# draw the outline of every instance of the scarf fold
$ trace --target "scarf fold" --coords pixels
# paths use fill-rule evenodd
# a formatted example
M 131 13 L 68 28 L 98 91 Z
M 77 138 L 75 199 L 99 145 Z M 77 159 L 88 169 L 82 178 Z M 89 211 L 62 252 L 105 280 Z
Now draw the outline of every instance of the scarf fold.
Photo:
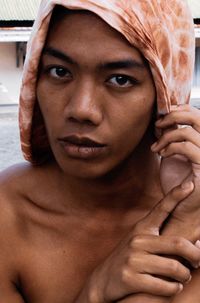
M 152 73 L 156 89 L 158 115 L 163 115 L 169 112 L 171 105 L 188 103 L 190 98 L 191 86 L 194 65 L 195 41 L 193 20 L 186 1 L 184 0 L 68 0 L 43 0 L 33 27 L 32 34 L 27 47 L 27 54 L 25 62 L 20 97 L 20 106 L 19 117 L 21 144 L 25 159 L 34 164 L 39 164 L 50 158 L 51 152 L 43 120 L 40 111 L 36 106 L 37 102 L 36 97 L 36 90 L 38 70 L 42 51 L 45 43 L 53 10 L 56 5 L 60 5 L 73 10 L 79 9 L 88 10 L 96 14 L 112 27 L 118 31 L 136 48 L 141 52 L 148 62 Z

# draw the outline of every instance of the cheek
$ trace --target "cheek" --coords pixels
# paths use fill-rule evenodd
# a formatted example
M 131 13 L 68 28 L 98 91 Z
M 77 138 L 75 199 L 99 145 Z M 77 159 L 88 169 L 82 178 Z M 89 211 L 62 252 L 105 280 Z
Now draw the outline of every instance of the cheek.
M 132 152 L 135 148 L 140 142 L 144 136 L 147 130 L 150 123 L 152 117 L 154 101 L 151 105 L 146 98 L 142 98 L 137 105 L 125 108 L 129 110 L 121 111 L 118 121 L 115 125 L 113 132 L 116 134 L 114 148 L 116 156 L 117 154 L 122 159 Z
M 152 104 L 148 104 L 147 100 L 148 99 L 144 98 L 134 103 L 129 106 L 120 111 L 118 116 L 117 121 L 115 124 L 115 129 L 118 129 L 122 136 L 127 136 L 130 134 L 140 135 L 142 133 L 146 130 L 151 120 L 152 115 L 153 111 L 153 103 L 154 105 L 153 101 Z
M 37 86 L 37 98 L 41 113 L 43 117 L 46 130 L 49 140 L 51 140 L 52 133 L 55 128 L 55 123 L 58 123 L 59 119 L 58 118 L 57 108 L 54 103 L 55 98 L 54 94 L 50 93 L 43 83 L 42 83 Z

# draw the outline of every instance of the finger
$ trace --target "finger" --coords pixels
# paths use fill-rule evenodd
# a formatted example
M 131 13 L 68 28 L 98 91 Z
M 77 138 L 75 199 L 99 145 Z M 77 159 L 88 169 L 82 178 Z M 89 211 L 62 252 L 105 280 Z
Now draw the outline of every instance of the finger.
M 161 150 L 160 155 L 163 157 L 167 157 L 172 156 L 177 154 L 182 155 L 188 158 L 191 162 L 195 164 L 200 165 L 200 148 L 198 147 L 192 143 L 187 141 L 183 142 L 174 142 L 169 144 L 168 146 Z
M 134 237 L 132 241 L 132 245 L 131 245 L 134 250 L 134 251 L 138 249 L 140 250 L 144 250 L 149 253 L 153 254 L 166 255 L 174 255 L 182 258 L 188 261 L 193 267 L 198 268 L 200 265 L 200 248 L 198 247 L 198 243 L 195 245 L 188 240 L 182 237 L 174 236 L 159 236 L 161 237 L 155 236 L 151 236 L 147 235 L 145 236 L 137 236 L 134 240 Z
M 148 255 L 145 260 L 143 258 L 143 269 L 144 267 L 143 273 L 151 274 L 165 278 L 171 279 L 184 284 L 184 283 L 188 283 L 191 279 L 191 274 L 189 269 L 183 265 L 178 261 L 173 259 L 159 256 L 152 255 Z
M 155 123 L 156 127 L 161 128 L 167 128 L 178 124 L 185 125 L 189 125 L 193 127 L 196 131 L 200 132 L 200 111 L 196 109 L 193 108 L 191 111 L 182 111 L 176 110 L 178 111 L 173 111 L 160 119 Z
M 158 235 L 161 227 L 164 222 L 179 203 L 191 194 L 194 188 L 194 186 L 193 182 L 189 181 L 188 181 L 172 189 L 149 213 L 134 226 L 133 234 L 141 234 Z
M 173 111 L 192 111 L 193 109 L 196 110 L 196 109 L 195 107 L 190 105 L 191 104 L 179 104 L 175 105 L 171 105 L 170 108 L 170 112 Z
M 142 276 L 141 283 L 143 283 L 144 287 L 144 291 L 142 291 L 153 295 L 168 296 L 172 296 L 179 293 L 183 290 L 183 286 L 181 283 L 175 282 L 166 281 L 157 277 L 152 276 L 147 274 L 143 274 Z
M 197 132 L 197 131 L 190 127 L 187 127 L 183 128 L 179 128 L 175 130 L 169 131 L 164 133 L 157 142 L 153 144 L 151 148 L 153 152 L 157 152 L 161 151 L 161 149 L 165 148 L 167 145 L 173 142 L 179 142 L 188 141 L 200 148 L 200 133 Z

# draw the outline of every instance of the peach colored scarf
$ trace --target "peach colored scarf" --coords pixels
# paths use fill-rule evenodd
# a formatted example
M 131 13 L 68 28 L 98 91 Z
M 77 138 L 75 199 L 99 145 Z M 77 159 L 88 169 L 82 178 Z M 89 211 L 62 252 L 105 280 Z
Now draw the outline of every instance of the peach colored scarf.
M 165 114 L 170 111 L 170 104 L 183 104 L 189 102 L 194 61 L 194 29 L 191 15 L 185 0 L 42 0 L 37 18 L 34 25 L 31 38 L 28 45 L 27 57 L 25 63 L 20 99 L 20 113 L 19 118 L 22 149 L 26 160 L 36 164 L 41 163 L 45 159 L 40 158 L 40 154 L 47 155 L 50 150 L 44 126 L 42 119 L 37 118 L 34 105 L 36 104 L 36 90 L 38 67 L 42 50 L 44 46 L 53 9 L 58 4 L 70 9 L 82 9 L 91 11 L 98 15 L 111 26 L 124 35 L 133 46 L 139 49 L 149 63 L 153 76 L 157 93 L 158 114 Z M 34 143 L 37 147 L 36 152 L 34 149 Z

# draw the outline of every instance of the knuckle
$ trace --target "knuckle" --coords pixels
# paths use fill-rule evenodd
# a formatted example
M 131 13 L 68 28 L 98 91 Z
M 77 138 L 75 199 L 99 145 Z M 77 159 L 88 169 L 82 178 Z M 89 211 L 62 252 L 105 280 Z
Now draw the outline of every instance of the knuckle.
M 125 266 L 122 270 L 121 275 L 121 279 L 122 283 L 126 285 L 130 285 L 132 279 L 131 278 L 131 273 L 129 268 L 127 267 L 129 266 Z
M 185 272 L 183 280 L 183 282 L 187 282 L 190 278 L 191 276 L 190 270 L 186 268 L 185 267 Z
M 173 188 L 170 193 L 170 197 L 169 195 L 171 201 L 174 202 L 179 202 L 182 197 L 182 188 L 181 190 L 180 186 Z
M 185 247 L 187 243 L 185 242 L 187 242 L 184 238 L 180 237 L 173 237 L 172 242 L 172 243 L 174 247 L 177 251 L 182 251 Z
M 187 141 L 183 141 L 182 143 L 181 141 L 182 148 L 187 151 L 188 150 L 192 149 L 191 148 L 191 144 L 192 146 L 191 142 Z
M 168 147 L 169 151 L 172 150 L 176 150 L 178 146 L 178 143 L 177 142 L 173 142 L 171 143 L 170 143 Z M 185 141 L 184 140 L 184 142 L 185 142 Z
M 169 139 L 170 133 L 167 132 L 163 134 L 161 138 L 164 142 L 169 142 Z M 160 139 L 159 143 L 161 141 Z
M 177 111 L 172 111 L 171 114 L 171 118 L 174 123 L 178 124 L 178 120 L 179 114 Z
M 145 239 L 144 239 L 145 237 L 141 235 L 136 235 L 132 237 L 130 241 L 130 247 L 133 248 L 137 248 L 143 244 Z
M 143 221 L 140 220 L 140 221 L 135 224 L 134 229 L 133 228 L 131 235 L 132 233 L 132 237 L 133 237 L 138 234 L 141 234 L 144 228 L 144 224 Z
M 127 258 L 126 262 L 125 262 L 128 267 L 131 268 L 133 265 L 134 267 L 135 259 L 132 255 L 129 255 Z
M 179 272 L 180 266 L 179 262 L 175 260 L 170 260 L 168 266 L 168 267 L 173 274 L 177 274 L 175 273 Z
M 170 212 L 170 205 L 169 207 L 168 203 L 163 203 L 165 202 L 167 202 L 163 200 L 162 202 L 161 200 L 161 202 L 158 206 L 160 212 L 163 213 L 169 214 Z
M 193 128 L 188 126 L 188 127 L 181 128 L 181 133 L 182 131 L 183 135 L 191 135 L 189 134 L 193 133 Z
M 167 283 L 163 285 L 162 295 L 167 296 L 172 296 L 176 294 L 180 289 L 180 284 L 176 282 L 169 282 L 171 283 Z

